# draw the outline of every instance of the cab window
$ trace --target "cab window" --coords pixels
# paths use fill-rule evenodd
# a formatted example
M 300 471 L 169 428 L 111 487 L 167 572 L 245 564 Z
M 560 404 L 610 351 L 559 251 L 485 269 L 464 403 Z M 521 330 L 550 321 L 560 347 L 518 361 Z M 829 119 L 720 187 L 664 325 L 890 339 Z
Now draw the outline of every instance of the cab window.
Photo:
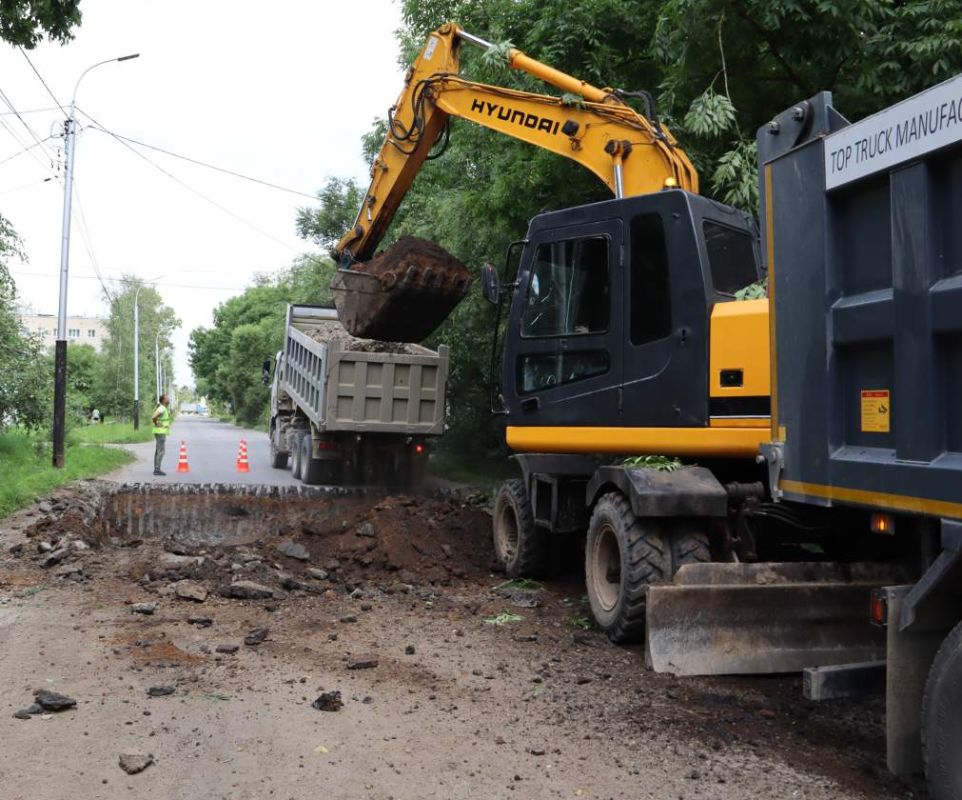
M 754 240 L 748 233 L 713 222 L 705 221 L 702 225 L 714 289 L 719 293 L 731 295 L 758 280 L 755 261 Z
M 532 266 L 521 321 L 521 334 L 526 337 L 555 337 L 602 333 L 607 329 L 609 321 L 609 284 L 608 241 L 606 237 L 597 236 L 544 243 L 538 246 Z

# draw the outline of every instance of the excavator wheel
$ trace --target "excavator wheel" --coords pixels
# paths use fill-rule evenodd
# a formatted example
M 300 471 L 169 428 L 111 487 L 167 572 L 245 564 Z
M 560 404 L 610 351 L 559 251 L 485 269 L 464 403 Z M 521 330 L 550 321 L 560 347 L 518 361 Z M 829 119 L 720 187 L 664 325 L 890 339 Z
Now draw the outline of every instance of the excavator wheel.
M 932 800 L 955 800 L 962 796 L 962 715 L 959 710 L 962 706 L 962 622 L 950 632 L 943 642 L 930 668 L 923 699 L 921 735 L 925 771 Z
M 602 496 L 595 506 L 588 529 L 585 567 L 588 598 L 596 622 L 614 642 L 635 642 L 643 635 L 645 618 L 645 594 L 648 584 L 669 580 L 672 572 L 672 555 L 670 542 L 660 521 L 636 518 L 627 498 L 619 492 L 611 492 Z
M 689 564 L 708 563 L 712 560 L 708 534 L 697 522 L 693 523 L 687 520 L 677 520 L 670 523 L 667 534 L 670 543 L 672 558 L 672 576 L 681 567 Z
M 543 575 L 549 562 L 548 532 L 535 525 L 532 509 L 523 480 L 511 479 L 504 482 L 499 490 L 495 503 L 493 519 L 493 534 L 495 554 L 509 577 L 537 577 Z

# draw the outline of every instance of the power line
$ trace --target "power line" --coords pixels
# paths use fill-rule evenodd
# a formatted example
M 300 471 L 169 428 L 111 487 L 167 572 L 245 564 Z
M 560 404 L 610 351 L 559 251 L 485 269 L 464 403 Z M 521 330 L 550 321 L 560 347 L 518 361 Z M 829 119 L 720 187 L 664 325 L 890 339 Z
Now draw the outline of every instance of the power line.
M 49 112 L 57 110 L 57 107 L 45 107 L 47 108 L 29 109 L 26 110 L 22 109 L 15 111 L 0 111 L 0 116 L 7 116 L 24 115 L 28 114 Z
M 38 142 L 25 147 L 16 153 L 1 160 L 0 161 L 0 165 L 12 160 L 22 155 L 39 146 Z M 44 141 L 53 138 L 48 136 Z
M 40 181 L 36 181 L 6 190 L 0 192 L 0 196 L 13 193 L 25 189 L 41 185 L 52 180 L 53 178 L 49 177 Z
M 29 152 L 34 160 L 46 171 L 51 171 L 50 164 L 45 164 L 42 160 L 38 158 L 36 154 L 33 150 L 39 144 L 27 145 L 24 141 L 3 119 L 0 119 L 0 126 L 10 134 L 21 148 L 21 151 L 10 158 L 15 157 L 25 152 Z
M 14 114 L 37 144 L 42 146 L 42 142 L 38 136 L 23 118 L 20 112 L 16 110 L 12 103 L 2 89 L 0 89 L 0 97 L 13 114 Z
M 306 255 L 301 251 L 293 247 L 287 243 L 253 224 L 189 185 L 122 139 L 105 128 L 95 119 L 82 109 L 78 109 L 104 132 L 111 136 L 116 141 L 179 185 L 258 233 L 278 243 L 299 255 Z
M 22 45 L 19 49 L 29 65 L 48 93 L 65 117 L 69 116 L 61 104 L 30 59 Z
M 176 158 L 219 172 L 275 189 L 304 197 L 317 201 L 317 196 L 283 186 L 257 178 L 246 175 L 196 159 L 173 152 L 169 150 L 109 131 L 98 126 L 91 129 L 102 132 L 121 140 Z
M 245 291 L 248 287 L 205 286 L 197 285 L 187 285 L 170 283 L 159 281 L 149 281 L 149 284 L 171 288 L 191 289 L 217 291 L 234 291 L 241 292 Z M 15 268 L 11 270 L 11 274 L 27 277 L 59 278 L 59 273 L 43 273 L 22 271 Z M 101 280 L 95 275 L 84 275 L 71 272 L 70 279 Z M 102 279 L 109 282 L 128 282 L 127 279 L 108 277 Z
M 102 277 L 98 261 L 93 251 L 92 240 L 86 220 L 76 180 L 74 178 L 73 190 L 77 203 L 77 207 L 79 214 L 78 225 L 85 248 L 90 259 L 96 276 L 100 282 L 102 290 L 109 302 L 113 302 L 113 298 Z

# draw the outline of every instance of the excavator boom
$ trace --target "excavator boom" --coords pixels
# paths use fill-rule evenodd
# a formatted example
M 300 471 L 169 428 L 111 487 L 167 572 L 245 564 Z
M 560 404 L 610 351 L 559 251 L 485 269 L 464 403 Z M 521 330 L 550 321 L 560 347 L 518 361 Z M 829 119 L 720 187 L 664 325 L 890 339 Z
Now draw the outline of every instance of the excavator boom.
M 506 53 L 509 66 L 531 74 L 565 93 L 563 98 L 472 82 L 459 75 L 461 42 L 488 48 L 495 46 L 449 23 L 429 35 L 423 49 L 406 74 L 404 89 L 390 112 L 387 136 L 372 165 L 370 185 L 354 224 L 333 249 L 340 268 L 331 284 L 343 324 L 356 336 L 401 341 L 418 341 L 436 328 L 467 293 L 470 273 L 455 259 L 424 240 L 408 240 L 375 256 L 376 250 L 405 195 L 432 149 L 445 136 L 450 117 L 462 118 L 574 160 L 600 178 L 616 197 L 637 195 L 673 186 L 697 192 L 698 178 L 695 169 L 670 133 L 656 121 L 648 95 L 648 116 L 640 114 L 621 99 L 626 93 L 598 88 L 537 61 L 512 48 Z

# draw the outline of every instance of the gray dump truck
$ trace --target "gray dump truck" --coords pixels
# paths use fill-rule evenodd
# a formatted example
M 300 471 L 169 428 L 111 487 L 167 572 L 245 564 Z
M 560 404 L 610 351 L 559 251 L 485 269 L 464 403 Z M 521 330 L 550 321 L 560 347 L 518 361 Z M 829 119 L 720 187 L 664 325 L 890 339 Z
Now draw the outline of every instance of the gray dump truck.
M 265 378 L 271 382 L 270 448 L 272 466 L 279 469 L 291 468 L 294 476 L 306 484 L 359 483 L 414 484 L 423 476 L 431 441 L 444 431 L 445 393 L 449 361 L 448 347 L 442 345 L 437 352 L 416 344 L 381 342 L 354 338 L 344 331 L 333 308 L 294 304 L 288 306 L 283 347 L 277 354 L 272 377 L 265 362 Z

